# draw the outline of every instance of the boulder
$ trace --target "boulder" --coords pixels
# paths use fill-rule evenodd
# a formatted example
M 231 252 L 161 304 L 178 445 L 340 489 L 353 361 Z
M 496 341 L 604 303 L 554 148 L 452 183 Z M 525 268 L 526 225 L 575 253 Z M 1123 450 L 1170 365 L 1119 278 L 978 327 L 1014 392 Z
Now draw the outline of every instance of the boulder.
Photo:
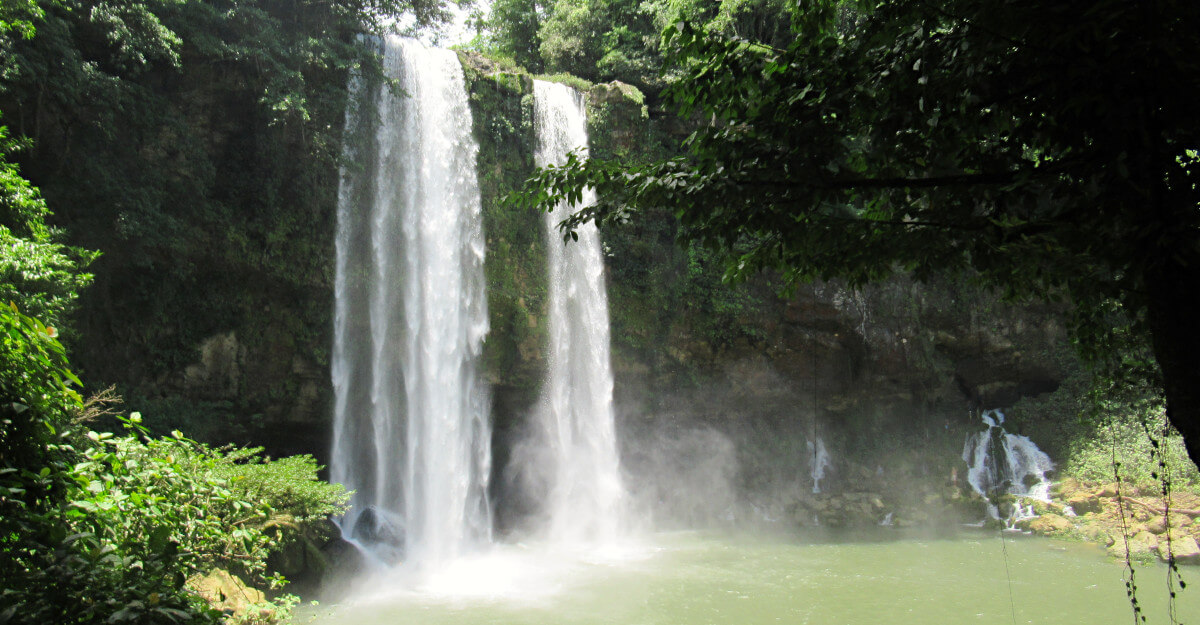
M 1043 501 L 1035 499 L 1028 499 L 1028 503 L 1036 514 L 1040 515 L 1049 513 L 1061 516 L 1075 516 L 1073 509 L 1069 514 L 1066 509 L 1068 507 L 1059 502 L 1051 501 Z
M 1167 527 L 1166 522 L 1166 518 L 1162 517 L 1155 517 L 1146 522 L 1146 532 L 1153 534 L 1163 534 Z
M 1128 538 L 1128 545 L 1130 556 L 1135 559 L 1143 559 L 1158 551 L 1158 537 L 1146 531 L 1141 531 L 1136 534 Z M 1118 538 L 1114 542 L 1108 549 L 1109 554 L 1122 560 L 1125 556 L 1125 541 Z
M 237 397 L 239 392 L 242 378 L 242 364 L 245 359 L 246 351 L 233 331 L 208 337 L 199 346 L 199 361 L 187 366 L 183 372 L 182 385 L 184 391 L 206 399 L 227 399 Z
M 1078 492 L 1065 500 L 1066 505 L 1070 506 L 1077 515 L 1100 512 L 1102 507 L 1100 497 L 1094 494 L 1083 492 Z
M 1025 520 L 1020 522 L 1019 526 L 1040 535 L 1058 535 L 1067 533 L 1074 530 L 1074 524 L 1069 520 L 1056 514 L 1047 513 L 1040 516 Z
M 372 551 L 378 557 L 390 564 L 398 564 L 405 556 L 406 534 L 402 518 L 397 515 L 373 506 L 368 506 L 360 515 L 352 527 L 351 538 Z
M 194 591 L 216 609 L 224 611 L 231 611 L 235 615 L 239 615 L 245 612 L 249 606 L 265 602 L 265 595 L 260 591 L 245 584 L 240 578 L 222 569 L 214 569 L 204 576 L 197 575 L 187 580 L 186 586 Z
M 1082 535 L 1088 540 L 1092 542 L 1098 543 L 1106 547 L 1112 546 L 1115 541 L 1112 535 L 1102 522 L 1092 522 L 1083 524 L 1080 530 Z
M 1174 536 L 1172 531 L 1171 551 L 1176 562 L 1182 564 L 1200 564 L 1200 547 L 1195 538 L 1189 535 Z M 1160 558 L 1165 559 L 1167 555 L 1165 547 L 1160 550 Z
M 1083 487 L 1078 480 L 1069 477 L 1053 484 L 1052 488 L 1052 492 L 1061 499 L 1065 500 L 1071 498 L 1080 491 Z
M 393 516 L 383 512 L 374 506 L 368 506 L 359 516 L 352 529 L 351 535 L 354 539 L 367 544 L 374 544 L 381 543 L 398 547 L 404 545 L 404 529 L 393 522 Z

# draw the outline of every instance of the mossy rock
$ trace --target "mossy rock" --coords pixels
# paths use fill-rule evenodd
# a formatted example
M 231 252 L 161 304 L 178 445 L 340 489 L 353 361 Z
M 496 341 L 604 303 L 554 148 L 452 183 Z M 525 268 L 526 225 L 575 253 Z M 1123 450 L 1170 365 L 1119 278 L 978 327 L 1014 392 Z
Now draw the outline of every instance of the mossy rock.
M 1192 519 L 1185 515 L 1176 513 L 1167 518 L 1161 516 L 1157 516 L 1146 522 L 1145 526 L 1147 531 L 1157 535 L 1164 534 L 1169 528 L 1172 529 L 1172 535 L 1174 535 L 1175 529 L 1187 527 L 1192 523 Z
M 1077 492 L 1072 496 L 1065 500 L 1066 505 L 1070 506 L 1075 513 L 1079 515 L 1100 512 L 1102 508 L 1100 497 L 1094 494 L 1085 492 Z
M 251 606 L 265 602 L 265 595 L 260 591 L 247 585 L 238 577 L 222 569 L 214 569 L 206 575 L 197 575 L 187 580 L 186 586 L 195 592 L 214 608 L 235 615 L 239 615 L 243 613 Z
M 1112 546 L 1115 542 L 1113 535 L 1103 523 L 1091 522 L 1081 526 L 1078 533 L 1085 539 L 1091 542 L 1097 543 L 1106 547 Z
M 1071 477 L 1067 477 L 1060 481 L 1053 484 L 1052 489 L 1052 493 L 1061 499 L 1065 500 L 1071 498 L 1084 488 L 1080 481 Z
M 1170 549 L 1171 553 L 1177 563 L 1195 565 L 1200 565 L 1200 546 L 1194 537 L 1187 535 L 1172 538 Z M 1160 558 L 1166 558 L 1166 548 L 1160 551 Z
M 1040 516 L 1019 522 L 1018 526 L 1037 534 L 1051 536 L 1059 536 L 1069 534 L 1075 530 L 1075 525 L 1068 519 L 1056 514 L 1051 513 L 1047 513 Z
M 1158 552 L 1158 537 L 1144 530 L 1138 532 L 1127 539 L 1129 555 L 1132 560 L 1139 561 L 1145 561 L 1152 558 Z M 1118 539 L 1107 549 L 1110 555 L 1119 559 L 1125 558 L 1126 541 Z

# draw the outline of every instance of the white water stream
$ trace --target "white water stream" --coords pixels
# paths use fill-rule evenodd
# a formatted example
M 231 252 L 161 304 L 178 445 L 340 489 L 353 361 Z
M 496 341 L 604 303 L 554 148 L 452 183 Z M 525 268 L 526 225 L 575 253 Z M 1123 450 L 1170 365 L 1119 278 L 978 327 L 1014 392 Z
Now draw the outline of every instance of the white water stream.
M 1005 416 L 1000 410 L 987 410 L 981 416 L 987 427 L 984 431 L 968 436 L 965 442 L 962 457 L 968 466 L 967 480 L 974 490 L 988 501 L 988 514 L 994 519 L 1002 520 L 1010 527 L 1020 520 L 1034 516 L 1032 505 L 1024 504 L 1018 499 L 1012 509 L 1002 516 L 998 507 L 989 499 L 995 491 L 1000 490 L 1020 498 L 1048 501 L 1051 484 L 1045 474 L 1055 468 L 1051 458 L 1026 436 L 1008 433 L 1003 427 Z
M 564 544 L 610 543 L 619 536 L 625 493 L 620 476 L 613 410 L 613 379 L 610 361 L 610 339 L 606 285 L 599 233 L 590 221 L 577 229 L 578 240 L 565 244 L 556 226 L 575 209 L 563 203 L 546 216 L 549 282 L 549 369 L 540 416 L 540 434 L 551 466 L 541 468 L 550 485 L 547 507 L 550 539 Z M 539 166 L 563 163 L 571 150 L 586 153 L 588 142 L 584 101 L 580 93 L 562 84 L 534 81 L 535 120 L 539 142 L 536 161 Z M 596 201 L 590 188 L 583 196 L 583 206 Z
M 354 491 L 353 507 L 341 521 L 343 535 L 385 564 L 427 568 L 448 562 L 479 544 L 490 542 L 491 523 L 487 494 L 490 459 L 489 399 L 478 365 L 488 324 L 483 266 L 485 253 L 476 165 L 477 151 L 461 66 L 454 52 L 426 48 L 413 41 L 390 37 L 381 42 L 385 75 L 398 80 L 399 91 L 357 80 L 352 85 L 352 105 L 347 114 L 347 156 L 351 166 L 342 172 L 338 212 L 335 330 L 332 364 L 335 405 L 331 479 Z
M 806 443 L 810 456 L 809 466 L 810 472 L 810 477 L 813 482 L 812 493 L 816 494 L 821 492 L 820 486 L 820 482 L 825 476 L 825 470 L 831 466 L 831 459 L 829 454 L 821 437 L 815 436 L 813 440 L 806 441 Z

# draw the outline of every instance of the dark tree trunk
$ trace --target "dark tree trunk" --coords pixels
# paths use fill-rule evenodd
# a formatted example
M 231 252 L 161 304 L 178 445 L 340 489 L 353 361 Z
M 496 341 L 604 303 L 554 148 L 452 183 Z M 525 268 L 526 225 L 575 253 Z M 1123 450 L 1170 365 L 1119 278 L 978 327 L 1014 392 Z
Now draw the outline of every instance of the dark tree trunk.
M 1189 458 L 1200 467 L 1200 266 L 1187 266 L 1170 259 L 1162 266 L 1148 270 L 1145 275 L 1148 320 L 1156 359 L 1162 371 L 1163 389 L 1167 404 L 1167 416 L 1172 425 L 1183 435 Z

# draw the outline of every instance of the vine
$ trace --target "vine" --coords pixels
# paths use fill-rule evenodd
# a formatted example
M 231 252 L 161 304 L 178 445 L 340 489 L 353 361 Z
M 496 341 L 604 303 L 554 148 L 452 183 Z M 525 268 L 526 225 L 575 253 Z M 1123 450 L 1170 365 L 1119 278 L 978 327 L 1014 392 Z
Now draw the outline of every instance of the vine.
M 1172 625 L 1178 625 L 1176 605 L 1177 591 L 1186 588 L 1186 583 L 1181 577 L 1175 555 L 1173 543 L 1171 515 L 1172 511 L 1172 491 L 1171 468 L 1161 446 L 1171 431 L 1169 423 L 1164 422 L 1157 437 L 1143 416 L 1141 423 L 1143 430 L 1150 442 L 1151 447 L 1150 454 L 1151 463 L 1157 465 L 1157 469 L 1151 473 L 1151 477 L 1159 482 L 1163 505 L 1162 510 L 1166 548 L 1165 557 L 1168 567 L 1166 579 L 1168 595 L 1168 616 Z
M 1125 500 L 1122 489 L 1123 483 L 1120 472 L 1121 463 L 1117 460 L 1115 436 L 1112 440 L 1111 453 L 1111 464 L 1116 482 L 1117 492 L 1116 500 L 1120 519 L 1121 534 L 1124 545 L 1124 556 L 1125 574 L 1123 575 L 1127 594 L 1129 598 L 1133 614 L 1133 621 L 1135 625 L 1140 621 L 1145 623 L 1146 617 L 1141 614 L 1141 608 L 1137 596 L 1136 573 L 1132 560 L 1129 542 L 1129 534 L 1128 523 L 1125 510 Z

